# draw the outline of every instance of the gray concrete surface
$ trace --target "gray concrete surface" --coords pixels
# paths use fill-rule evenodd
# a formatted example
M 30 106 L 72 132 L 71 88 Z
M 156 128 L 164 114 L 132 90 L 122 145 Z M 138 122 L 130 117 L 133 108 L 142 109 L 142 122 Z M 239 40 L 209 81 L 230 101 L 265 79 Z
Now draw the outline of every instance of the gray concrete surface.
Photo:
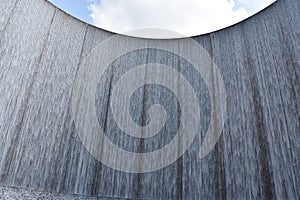
M 144 125 L 149 121 L 148 108 L 156 102 L 164 105 L 170 117 L 161 133 L 153 138 L 142 140 L 129 137 L 117 128 L 109 107 L 111 88 L 123 74 L 133 66 L 143 63 L 155 62 L 170 65 L 184 75 L 194 87 L 200 100 L 201 110 L 201 129 L 191 147 L 174 163 L 158 171 L 140 174 L 126 173 L 109 168 L 94 158 L 83 145 L 77 133 L 72 115 L 72 90 L 83 59 L 102 41 L 112 36 L 113 34 L 83 23 L 56 8 L 44 0 L 0 0 L 0 139 L 0 185 L 5 187 L 24 188 L 35 191 L 43 191 L 73 195 L 76 194 L 97 197 L 139 199 L 300 199 L 300 193 L 300 113 L 300 13 L 300 2 L 296 0 L 279 0 L 268 8 L 247 20 L 231 27 L 209 34 L 193 38 L 207 50 L 220 70 L 225 85 L 227 96 L 227 117 L 220 139 L 211 153 L 203 159 L 198 159 L 199 149 L 209 122 L 211 109 L 207 88 L 201 78 L 185 60 L 167 52 L 152 50 L 139 50 L 117 60 L 106 72 L 106 76 L 102 77 L 99 92 L 95 97 L 99 123 L 103 125 L 111 141 L 128 151 L 147 152 L 160 148 L 171 140 L 178 125 L 180 114 L 175 97 L 165 88 L 152 85 L 145 86 L 134 93 L 132 101 L 132 118 L 139 124 Z M 156 42 L 168 43 L 176 48 L 185 43 L 184 39 Z M 144 39 L 124 37 L 124 43 L 143 43 Z M 1 193 L 9 197 L 10 193 L 1 189 Z M 107 50 L 114 52 L 115 45 Z M 193 53 L 193 49 L 182 49 L 186 51 Z
M 92 197 L 89 197 L 77 195 L 73 195 L 61 194 L 45 192 L 41 192 L 33 191 L 26 189 L 15 188 L 9 187 L 0 187 L 0 199 L 3 200 L 17 200 L 21 199 L 32 200 L 43 200 L 41 199 L 48 200 L 98 200 L 108 200 L 108 199 Z

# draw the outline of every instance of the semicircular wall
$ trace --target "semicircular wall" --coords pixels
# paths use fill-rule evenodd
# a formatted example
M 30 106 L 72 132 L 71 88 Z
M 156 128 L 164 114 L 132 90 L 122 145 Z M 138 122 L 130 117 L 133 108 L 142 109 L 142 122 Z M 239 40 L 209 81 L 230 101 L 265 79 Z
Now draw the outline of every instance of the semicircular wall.
M 95 59 L 100 62 L 107 59 L 106 55 L 118 54 L 120 46 L 128 50 L 139 47 L 122 55 L 103 70 L 101 76 L 96 76 L 98 83 L 94 97 L 96 121 L 101 124 L 107 137 L 116 145 L 129 152 L 142 153 L 155 151 L 172 141 L 178 128 L 185 123 L 188 128 L 195 118 L 183 119 L 185 109 L 178 107 L 180 101 L 186 104 L 192 101 L 186 88 L 181 88 L 179 82 L 164 71 L 150 69 L 147 64 L 158 63 L 171 66 L 173 70 L 185 77 L 194 90 L 200 106 L 200 126 L 192 142 L 182 154 L 180 148 L 184 146 L 184 135 L 179 137 L 177 152 L 170 152 L 178 155 L 178 159 L 165 166 L 161 159 L 146 165 L 163 166 L 157 170 L 143 173 L 131 173 L 120 170 L 122 166 L 117 170 L 108 166 L 111 158 L 116 164 L 121 158 L 110 152 L 102 150 L 99 155 L 87 148 L 80 135 L 80 130 L 90 129 L 88 112 L 75 111 L 78 116 L 74 116 L 73 98 L 75 85 L 79 86 L 91 80 L 85 73 L 92 75 L 98 71 L 91 71 L 86 58 L 95 53 L 97 46 L 115 35 L 79 21 L 44 0 L 0 0 L 0 139 L 0 185 L 39 191 L 56 192 L 64 194 L 79 194 L 94 197 L 140 199 L 300 199 L 300 136 L 300 16 L 299 12 L 300 4 L 298 0 L 280 0 L 256 15 L 236 25 L 213 33 L 191 38 L 167 40 L 151 40 L 120 36 L 116 42 L 96 54 Z M 133 122 L 141 126 L 151 125 L 149 110 L 152 105 L 159 104 L 163 106 L 167 115 L 165 123 L 158 135 L 144 139 L 138 139 L 123 133 L 114 120 L 114 112 L 110 107 L 114 93 L 113 88 L 125 73 L 142 64 L 146 64 L 145 80 L 155 74 L 161 82 L 165 80 L 173 80 L 173 86 L 179 88 L 178 96 L 155 82 L 140 87 L 131 94 L 129 110 Z M 222 84 L 214 79 L 216 72 L 215 68 L 205 68 L 199 73 L 192 67 L 189 59 L 184 59 L 181 55 L 195 55 L 195 49 L 188 45 L 195 42 L 208 53 L 222 78 Z M 211 125 L 212 130 L 221 130 L 217 143 L 203 158 L 199 159 L 199 150 Z M 218 105 L 225 103 L 227 111 L 224 116 L 219 114 Z M 223 83 L 227 99 L 218 99 L 221 89 Z M 122 105 L 117 112 L 122 122 Z M 78 88 L 76 95 L 80 94 L 87 88 Z M 106 165 L 99 161 L 103 157 L 107 158 Z M 147 169 L 142 159 L 138 165 Z M 218 124 L 220 116 L 224 125 Z M 165 47 L 157 50 L 154 45 Z M 89 97 L 81 96 L 77 99 L 84 99 Z M 98 148 L 102 148 L 100 139 Z M 124 166 L 129 171 L 133 168 Z M 203 57 L 199 55 L 199 63 Z

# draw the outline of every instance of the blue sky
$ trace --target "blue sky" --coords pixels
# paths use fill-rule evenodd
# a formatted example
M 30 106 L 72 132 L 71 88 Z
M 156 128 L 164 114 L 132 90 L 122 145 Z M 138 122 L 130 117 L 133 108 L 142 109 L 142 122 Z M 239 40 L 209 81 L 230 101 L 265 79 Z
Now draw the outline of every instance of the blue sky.
M 60 8 L 61 8 L 72 15 L 82 20 L 91 24 L 93 23 L 92 18 L 88 15 L 92 12 L 88 10 L 88 7 L 91 3 L 91 1 L 85 0 L 48 0 L 51 2 Z
M 218 30 L 236 23 L 245 19 L 259 11 L 274 2 L 276 0 L 48 0 L 68 13 L 86 22 L 107 30 L 118 33 L 126 33 L 133 30 L 147 28 L 152 28 L 170 30 L 178 33 L 184 36 L 192 36 L 207 33 Z M 144 35 L 134 35 L 142 37 Z

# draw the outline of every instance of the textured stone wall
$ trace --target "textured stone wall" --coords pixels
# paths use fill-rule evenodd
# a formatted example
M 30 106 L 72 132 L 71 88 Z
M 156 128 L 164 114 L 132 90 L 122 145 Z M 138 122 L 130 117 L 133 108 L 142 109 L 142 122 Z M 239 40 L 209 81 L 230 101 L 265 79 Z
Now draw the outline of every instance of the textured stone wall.
M 102 124 L 110 140 L 127 151 L 144 152 L 152 151 L 161 147 L 172 139 L 180 123 L 180 109 L 173 94 L 163 87 L 151 84 L 138 89 L 132 96 L 132 118 L 137 124 L 144 125 L 150 122 L 148 112 L 151 105 L 158 103 L 164 106 L 169 117 L 161 133 L 152 138 L 143 140 L 129 137 L 116 127 L 109 107 L 111 89 L 116 82 L 131 66 L 154 62 L 169 65 L 184 75 L 194 87 L 200 100 L 201 127 L 194 141 L 184 154 L 175 162 L 162 169 L 146 173 L 128 173 L 112 169 L 102 164 L 89 153 L 79 138 L 72 112 L 72 90 L 80 72 L 88 69 L 81 69 L 83 60 L 101 42 L 115 35 L 81 22 L 56 8 L 44 0 L 0 0 L 0 159 L 0 185 L 33 190 L 108 198 L 177 199 L 300 199 L 300 193 L 300 49 L 300 0 L 280 0 L 260 13 L 236 25 L 210 34 L 199 36 L 192 38 L 209 53 L 222 76 L 226 91 L 227 110 L 225 124 L 217 144 L 206 157 L 199 159 L 199 150 L 209 123 L 217 114 L 210 115 L 212 107 L 205 82 L 184 59 L 165 51 L 150 49 L 136 50 L 114 62 L 101 79 L 95 103 L 99 123 Z M 186 38 L 155 42 L 168 45 L 175 49 L 186 43 Z M 139 44 L 154 41 L 123 36 L 124 43 L 130 48 L 130 43 Z M 179 50 L 193 54 L 193 48 Z M 106 51 L 114 52 L 117 47 L 113 46 Z M 180 97 L 188 103 L 183 91 Z

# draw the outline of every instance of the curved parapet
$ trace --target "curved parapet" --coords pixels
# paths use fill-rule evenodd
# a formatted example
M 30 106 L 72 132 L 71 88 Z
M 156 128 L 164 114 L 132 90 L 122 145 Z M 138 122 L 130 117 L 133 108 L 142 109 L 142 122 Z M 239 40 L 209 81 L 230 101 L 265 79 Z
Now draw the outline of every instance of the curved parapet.
M 0 182 L 1 186 L 49 192 L 107 198 L 150 199 L 300 199 L 300 182 L 299 178 L 300 130 L 300 85 L 299 81 L 300 73 L 300 27 L 299 0 L 278 1 L 263 11 L 243 22 L 217 32 L 191 38 L 164 40 L 143 39 L 114 34 L 81 22 L 65 13 L 44 0 L 0 0 L 0 105 Z

